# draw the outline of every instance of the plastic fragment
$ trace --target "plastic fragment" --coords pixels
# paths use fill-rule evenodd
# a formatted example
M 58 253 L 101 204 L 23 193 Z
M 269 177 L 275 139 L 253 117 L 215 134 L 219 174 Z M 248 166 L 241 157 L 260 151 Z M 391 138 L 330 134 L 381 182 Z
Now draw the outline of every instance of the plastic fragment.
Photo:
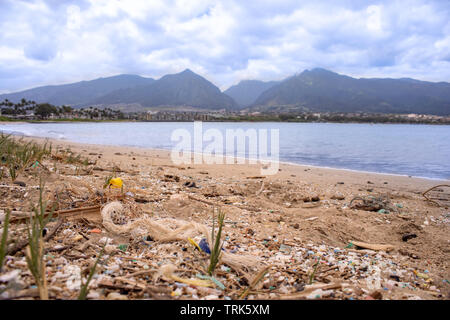
M 225 286 L 218 280 L 215 277 L 202 275 L 201 274 L 197 274 L 196 276 L 201 279 L 205 280 L 209 280 L 213 282 L 222 290 L 226 289 L 225 288 Z
M 112 178 L 111 180 L 110 178 L 109 185 L 114 188 L 120 188 L 118 189 L 122 188 L 123 184 L 123 182 L 121 178 Z
M 188 237 L 188 241 L 193 245 L 201 252 L 203 251 L 197 243 L 193 239 Z
M 207 253 L 208 254 L 212 253 L 211 252 L 208 244 L 206 239 L 204 238 L 200 241 L 199 245 L 201 249 L 201 251 L 203 251 Z

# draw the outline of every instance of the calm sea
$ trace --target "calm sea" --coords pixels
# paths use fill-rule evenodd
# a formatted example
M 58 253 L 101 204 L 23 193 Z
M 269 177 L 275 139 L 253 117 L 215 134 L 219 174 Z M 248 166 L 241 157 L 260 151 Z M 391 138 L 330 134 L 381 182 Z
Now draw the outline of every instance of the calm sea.
M 440 179 L 450 179 L 450 126 L 387 124 L 347 124 L 313 123 L 203 123 L 203 131 L 212 128 L 217 129 L 224 133 L 226 129 L 279 129 L 280 161 L 325 167 L 349 169 L 363 171 L 395 174 Z M 171 141 L 172 131 L 181 128 L 193 133 L 193 123 L 133 122 L 111 123 L 53 123 L 31 124 L 0 124 L 0 132 L 61 139 L 84 143 L 166 149 L 170 149 L 177 143 Z

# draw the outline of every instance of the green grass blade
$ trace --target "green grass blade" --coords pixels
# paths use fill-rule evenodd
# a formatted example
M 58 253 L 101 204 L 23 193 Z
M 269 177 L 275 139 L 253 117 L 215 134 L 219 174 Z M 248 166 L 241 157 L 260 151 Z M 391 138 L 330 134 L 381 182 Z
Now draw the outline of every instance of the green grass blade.
M 7 241 L 9 225 L 10 211 L 8 210 L 7 209 L 5 219 L 3 224 L 3 228 L 1 241 L 0 246 L 0 271 L 1 271 L 3 266 L 4 260 L 6 256 L 7 250 Z

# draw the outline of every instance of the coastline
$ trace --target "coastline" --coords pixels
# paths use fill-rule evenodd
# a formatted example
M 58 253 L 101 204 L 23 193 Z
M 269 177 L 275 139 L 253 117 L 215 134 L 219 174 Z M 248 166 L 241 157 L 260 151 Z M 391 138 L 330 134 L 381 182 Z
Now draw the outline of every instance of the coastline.
M 212 120 L 204 120 L 205 123 L 220 123 L 224 122 L 239 123 L 243 122 L 266 123 L 319 123 L 342 124 L 364 124 L 377 125 L 381 124 L 390 125 L 417 125 L 450 126 L 450 122 L 406 122 L 384 121 L 375 122 L 361 121 L 294 121 L 278 120 L 280 121 L 270 120 L 246 119 L 239 120 L 235 119 L 216 119 Z M 160 122 L 191 122 L 182 120 L 178 121 L 162 120 L 139 120 L 135 119 L 133 120 L 129 119 L 103 120 L 84 120 L 86 119 L 76 120 L 65 119 L 61 120 L 34 120 L 26 121 L 20 120 L 4 121 L 0 121 L 0 125 L 5 124 L 44 123 L 100 123 L 135 122 L 153 122 L 157 123 Z
M 344 168 L 337 168 L 324 166 L 320 166 L 307 164 L 302 164 L 289 161 L 279 161 L 280 165 L 284 165 L 310 169 L 312 168 L 322 170 L 322 169 L 329 170 L 334 170 L 347 172 L 352 173 L 352 172 L 362 174 L 377 175 L 398 177 L 402 177 L 410 179 L 421 179 L 433 181 L 438 182 L 450 182 L 450 179 L 440 178 L 435 178 L 418 176 L 414 176 L 403 174 L 390 173 L 382 172 L 378 172 Z M 145 150 L 161 152 L 162 154 L 166 153 L 171 150 L 165 149 L 152 148 L 144 147 L 137 147 L 114 145 L 92 144 L 87 144 L 89 145 L 101 147 L 128 148 L 134 148 L 137 150 Z M 74 141 L 62 139 L 54 138 L 47 138 L 35 136 L 21 135 L 13 135 L 15 136 L 38 140 L 42 139 L 57 142 L 72 143 L 78 145 L 86 145 L 86 144 Z M 19 124 L 25 124 L 28 122 L 22 122 Z M 0 124 L 8 124 L 7 122 L 5 123 L 0 122 Z M 245 158 L 246 162 L 249 160 Z M 191 153 L 194 154 L 195 152 Z
M 450 179 L 443 179 L 424 177 L 420 177 L 397 174 L 386 173 L 365 171 L 342 168 L 335 168 L 301 164 L 284 161 L 279 161 L 281 171 L 273 177 L 286 178 L 287 175 L 297 174 L 301 173 L 303 177 L 315 181 L 323 182 L 323 179 L 319 178 L 324 176 L 333 177 L 338 180 L 348 178 L 352 181 L 368 179 L 370 178 L 375 181 L 391 182 L 397 184 L 403 188 L 407 186 L 416 185 L 427 188 L 431 187 L 439 182 L 450 182 Z M 127 146 L 96 144 L 88 144 L 62 139 L 20 135 L 14 135 L 32 141 L 41 142 L 48 141 L 57 146 L 70 146 L 75 152 L 84 156 L 85 150 L 89 151 L 96 150 L 107 150 L 113 153 L 125 153 L 134 152 L 136 153 L 147 152 L 151 155 L 157 157 L 159 161 L 154 163 L 174 165 L 170 158 L 170 150 L 144 147 Z M 196 165 L 192 164 L 188 166 L 204 169 L 218 167 L 222 170 L 235 171 L 230 169 L 236 167 L 240 167 L 251 171 L 253 175 L 260 175 L 261 164 L 257 164 L 253 165 L 247 163 L 230 165 L 224 164 L 212 165 L 204 164 Z M 109 154 L 108 159 L 114 162 L 114 157 Z M 308 174 L 313 171 L 315 174 Z

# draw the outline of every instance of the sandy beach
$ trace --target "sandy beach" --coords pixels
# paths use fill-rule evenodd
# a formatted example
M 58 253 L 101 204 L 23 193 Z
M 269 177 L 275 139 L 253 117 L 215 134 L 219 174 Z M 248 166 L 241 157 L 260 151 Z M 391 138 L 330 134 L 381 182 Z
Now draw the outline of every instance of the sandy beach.
M 281 164 L 278 174 L 261 177 L 259 165 L 173 165 L 169 151 L 137 148 L 82 144 L 61 140 L 51 140 L 54 151 L 69 149 L 90 161 L 88 166 L 69 164 L 52 160 L 43 161 L 48 200 L 61 210 L 98 205 L 102 208 L 116 198 L 125 206 L 122 215 L 127 223 L 146 217 L 159 221 L 169 219 L 205 225 L 210 231 L 213 208 L 220 208 L 226 215 L 224 230 L 225 250 L 236 256 L 254 257 L 254 265 L 243 268 L 222 262 L 215 277 L 225 288 L 186 285 L 157 270 L 169 263 L 175 266 L 177 274 L 183 278 L 194 278 L 208 261 L 208 255 L 197 250 L 188 240 L 159 241 L 150 237 L 144 241 L 131 233 L 118 234 L 109 230 L 102 222 L 100 211 L 67 219 L 47 246 L 54 249 L 48 264 L 51 296 L 70 300 L 76 295 L 76 284 L 72 288 L 66 283 L 70 272 L 64 269 L 69 265 L 85 268 L 93 263 L 94 257 L 103 238 L 111 238 L 107 261 L 99 270 L 91 285 L 90 299 L 116 298 L 112 293 L 120 291 L 119 298 L 128 299 L 158 298 L 175 299 L 237 299 L 259 271 L 267 267 L 267 274 L 248 294 L 249 299 L 447 299 L 450 293 L 449 250 L 449 202 L 444 200 L 441 207 L 428 201 L 421 194 L 428 189 L 450 181 L 322 168 L 301 165 Z M 0 208 L 28 213 L 31 200 L 36 201 L 38 180 L 30 173 L 17 177 L 26 187 L 14 186 L 9 179 L 2 179 Z M 106 178 L 112 175 L 123 179 L 123 194 L 118 197 L 119 190 L 102 188 Z M 7 261 L 6 272 L 19 268 L 25 272 L 24 258 L 19 251 Z M 384 199 L 387 210 L 363 208 L 363 200 Z M 205 235 L 198 234 L 191 237 L 198 243 Z M 141 286 L 154 289 L 131 290 L 130 286 Z M 142 270 L 155 270 L 141 275 L 131 275 Z M 25 274 L 21 281 L 28 284 L 31 278 Z M 42 143 L 42 138 L 24 138 Z M 126 250 L 117 250 L 122 244 L 128 245 Z M 389 245 L 381 251 L 376 245 Z M 308 281 L 314 269 L 314 282 Z M 362 242 L 361 247 L 351 242 Z M 97 228 L 101 233 L 92 233 Z

